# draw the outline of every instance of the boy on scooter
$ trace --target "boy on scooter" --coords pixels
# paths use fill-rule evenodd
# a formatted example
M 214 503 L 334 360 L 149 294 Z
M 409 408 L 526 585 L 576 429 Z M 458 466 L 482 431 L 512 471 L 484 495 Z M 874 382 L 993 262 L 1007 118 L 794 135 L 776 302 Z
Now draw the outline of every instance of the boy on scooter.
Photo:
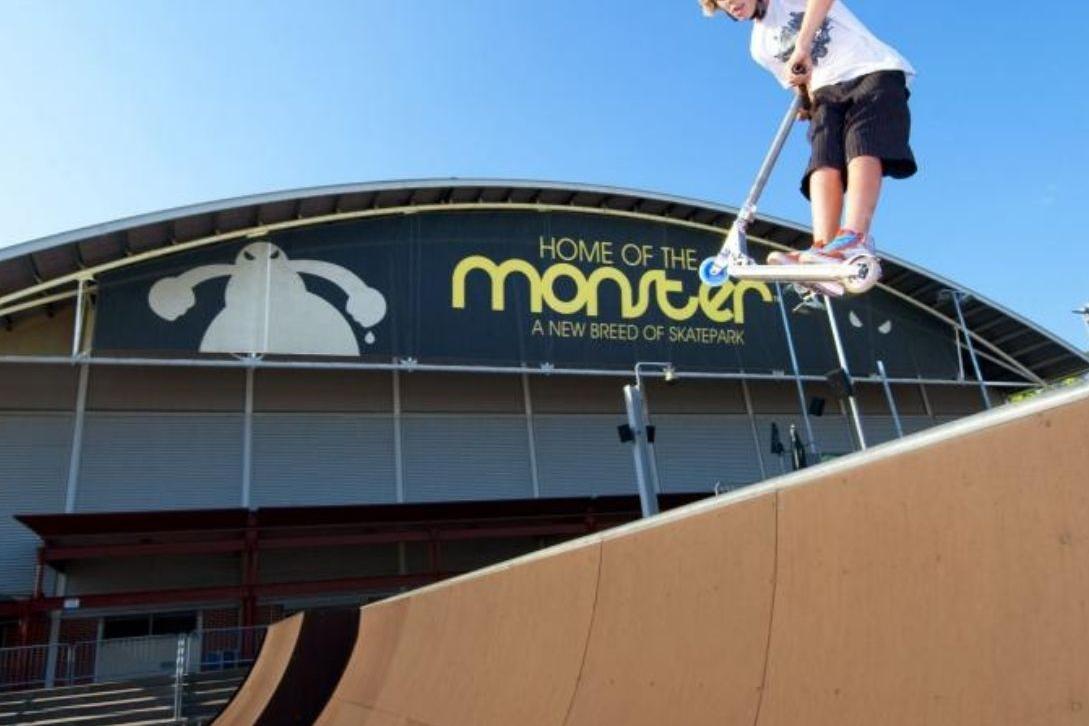
M 811 202 L 814 242 L 809 250 L 769 254 L 769 264 L 839 263 L 861 254 L 874 254 L 870 228 L 879 197 L 883 177 L 908 178 L 918 170 L 909 142 L 910 120 L 907 85 L 916 72 L 902 55 L 875 37 L 840 0 L 698 0 L 707 17 L 721 11 L 735 21 L 753 21 L 750 50 L 754 60 L 775 75 L 784 87 L 808 87 L 812 104 L 809 134 L 813 154 L 801 182 L 801 191 Z M 842 295 L 842 286 L 837 286 L 828 292 Z

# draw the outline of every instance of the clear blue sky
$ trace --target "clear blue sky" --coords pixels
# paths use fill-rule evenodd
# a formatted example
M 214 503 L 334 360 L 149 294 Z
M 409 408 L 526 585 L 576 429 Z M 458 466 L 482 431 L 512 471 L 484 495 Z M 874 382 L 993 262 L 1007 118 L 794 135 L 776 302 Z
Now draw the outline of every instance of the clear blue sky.
M 735 205 L 741 203 L 788 98 L 747 56 L 748 26 L 703 19 L 694 0 L 591 0 L 414 2 L 387 0 L 324 1 L 2 0 L 0 48 L 4 101 L 0 115 L 0 246 L 130 215 L 239 195 L 324 184 L 429 177 L 495 177 L 597 183 L 676 194 Z M 1089 300 L 1089 243 L 1086 238 L 1089 102 L 1072 43 L 1089 23 L 1089 3 L 1063 3 L 1061 17 L 1039 18 L 1039 9 L 1006 3 L 854 1 L 850 6 L 878 35 L 900 49 L 920 71 L 913 93 L 914 145 L 923 171 L 910 181 L 889 183 L 874 231 L 880 247 L 979 291 L 1085 348 L 1087 331 L 1069 310 Z M 792 140 L 760 206 L 764 213 L 808 223 L 808 209 L 795 187 L 808 150 L 800 130 Z

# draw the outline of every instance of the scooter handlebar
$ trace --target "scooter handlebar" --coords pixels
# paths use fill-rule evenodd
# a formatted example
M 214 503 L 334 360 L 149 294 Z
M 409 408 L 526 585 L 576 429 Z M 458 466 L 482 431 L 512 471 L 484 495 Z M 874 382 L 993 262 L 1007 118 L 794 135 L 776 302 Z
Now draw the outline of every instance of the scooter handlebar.
M 800 110 L 807 115 L 811 113 L 812 109 L 812 103 L 807 85 L 801 85 L 797 87 L 797 92 L 801 99 Z M 790 69 L 794 75 L 805 75 L 807 68 L 801 64 L 797 64 Z

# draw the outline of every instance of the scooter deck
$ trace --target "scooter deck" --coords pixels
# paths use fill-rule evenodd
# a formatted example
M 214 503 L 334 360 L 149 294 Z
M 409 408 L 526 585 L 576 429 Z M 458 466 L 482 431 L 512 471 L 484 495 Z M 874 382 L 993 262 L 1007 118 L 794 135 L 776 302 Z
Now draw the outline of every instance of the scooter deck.
M 730 278 L 741 280 L 755 280 L 769 282 L 807 283 L 814 282 L 839 282 L 856 274 L 854 266 L 846 263 L 834 264 L 763 265 L 741 265 L 729 267 L 727 271 Z

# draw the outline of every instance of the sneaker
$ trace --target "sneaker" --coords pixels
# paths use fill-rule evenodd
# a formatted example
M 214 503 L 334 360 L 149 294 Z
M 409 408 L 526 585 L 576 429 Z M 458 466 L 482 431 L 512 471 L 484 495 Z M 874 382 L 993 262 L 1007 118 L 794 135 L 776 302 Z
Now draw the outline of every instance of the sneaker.
M 801 255 L 813 253 L 818 253 L 825 245 L 824 240 L 816 240 L 808 250 L 795 250 L 784 252 L 776 250 L 768 254 L 767 259 L 767 264 L 772 265 L 796 265 L 802 263 Z
M 815 264 L 826 263 L 838 263 L 846 261 L 856 256 L 863 255 L 875 256 L 874 246 L 872 237 L 862 235 L 852 230 L 841 228 L 832 242 L 819 248 L 815 247 L 798 255 L 801 263 Z

